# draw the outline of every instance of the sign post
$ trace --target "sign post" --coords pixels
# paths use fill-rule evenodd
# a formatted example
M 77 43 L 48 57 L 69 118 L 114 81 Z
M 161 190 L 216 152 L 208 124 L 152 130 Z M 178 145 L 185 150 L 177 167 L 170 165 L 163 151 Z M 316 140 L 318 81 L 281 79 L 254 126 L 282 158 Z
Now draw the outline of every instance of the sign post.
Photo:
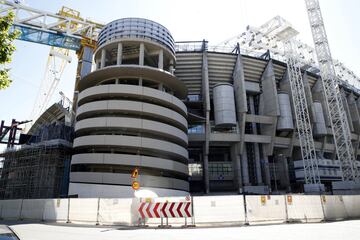
M 132 186 L 133 190 L 135 190 L 136 192 L 136 190 L 140 189 L 140 183 L 141 182 L 137 181 L 137 177 L 139 176 L 139 172 L 138 168 L 136 168 L 132 171 L 131 175 L 132 181 Z

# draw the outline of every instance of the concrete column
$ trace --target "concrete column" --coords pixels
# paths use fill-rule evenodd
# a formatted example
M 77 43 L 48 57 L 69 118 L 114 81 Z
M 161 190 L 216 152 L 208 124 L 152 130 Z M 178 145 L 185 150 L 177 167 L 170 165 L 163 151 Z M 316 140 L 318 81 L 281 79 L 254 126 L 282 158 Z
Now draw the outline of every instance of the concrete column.
M 160 49 L 158 59 L 158 67 L 159 69 L 163 69 L 163 58 L 164 52 L 163 54 L 163 49 Z
M 142 66 L 144 65 L 144 51 L 145 51 L 144 47 L 144 43 L 140 43 L 139 54 L 139 65 Z
M 122 43 L 118 43 L 117 58 L 117 65 L 121 65 L 122 63 L 122 53 L 123 47 Z
M 352 118 L 350 111 L 349 106 L 346 95 L 345 91 L 342 89 L 340 90 L 343 104 L 345 112 L 346 112 L 347 119 L 349 127 L 351 132 L 354 132 L 354 130 Z
M 105 67 L 106 55 L 106 51 L 107 50 L 103 49 L 101 51 L 101 58 L 100 69 L 101 69 Z
M 263 163 L 264 169 L 264 180 L 266 185 L 270 188 L 271 188 L 271 181 L 270 172 L 268 156 L 264 153 L 266 152 L 263 145 L 261 145 L 261 149 L 263 154 L 263 158 L 264 164 Z
M 143 79 L 141 78 L 139 78 L 139 86 L 142 86 L 143 84 Z
M 242 154 L 244 144 L 245 134 L 245 125 L 246 121 L 245 120 L 247 109 L 247 103 L 246 92 L 244 72 L 242 60 L 240 52 L 240 48 L 238 44 L 238 53 L 232 76 L 235 94 L 235 102 L 237 117 L 238 125 L 238 129 L 240 134 L 239 145 L 238 143 L 239 150 L 239 154 Z
M 250 185 L 249 176 L 248 168 L 248 164 L 247 153 L 246 145 L 245 143 L 242 154 L 241 155 L 241 165 L 243 180 L 243 185 L 246 186 Z
M 163 91 L 163 83 L 159 83 L 158 88 L 158 90 Z
M 282 168 L 284 173 L 283 177 L 284 179 L 284 183 L 283 183 L 285 186 L 287 191 L 290 192 L 291 190 L 290 182 L 289 171 L 287 159 L 287 157 L 285 157 L 285 156 L 281 154 L 282 155 L 279 155 L 281 165 L 282 163 Z M 281 177 L 280 178 L 281 180 Z
M 202 87 L 203 99 L 203 103 L 205 114 L 206 119 L 205 124 L 205 134 L 204 155 L 204 173 L 205 189 L 205 193 L 209 193 L 209 182 L 208 161 L 210 136 L 211 132 L 210 119 L 210 109 L 211 111 L 210 102 L 209 80 L 208 75 L 208 62 L 206 49 L 203 53 L 202 70 Z M 170 66 L 170 71 L 173 72 L 173 71 Z M 206 172 L 205 169 L 205 164 L 207 167 Z M 169 64 L 172 65 L 172 63 Z
M 204 186 L 204 190 L 205 194 L 208 194 L 210 192 L 209 181 L 209 168 L 208 159 L 208 155 L 206 151 L 206 149 L 204 149 L 203 166 L 203 170 Z
M 240 147 L 236 146 L 239 144 L 233 144 L 231 147 L 231 159 L 233 163 L 233 167 L 234 177 L 233 182 L 234 180 L 234 185 L 235 185 L 238 192 L 238 193 L 242 193 L 242 187 L 243 183 L 242 182 L 241 163 L 240 154 L 239 156 L 238 149 Z
M 263 184 L 261 171 L 260 154 L 259 144 L 258 143 L 254 143 L 255 158 L 256 176 L 258 186 Z M 255 114 L 254 97 L 255 96 L 249 96 L 249 101 L 251 114 Z M 252 123 L 253 134 L 257 134 L 257 128 L 256 123 Z
M 172 60 L 170 60 L 170 64 L 169 71 L 171 74 L 174 74 L 174 61 Z
M 273 155 L 274 146 L 276 133 L 277 119 L 280 114 L 279 104 L 278 101 L 277 88 L 274 70 L 272 60 L 270 60 L 267 65 L 262 75 L 261 79 L 262 89 L 262 93 L 259 100 L 259 115 L 263 115 L 273 117 L 273 124 L 260 124 L 261 134 L 266 135 L 271 137 L 270 143 L 264 143 L 265 148 L 267 156 Z

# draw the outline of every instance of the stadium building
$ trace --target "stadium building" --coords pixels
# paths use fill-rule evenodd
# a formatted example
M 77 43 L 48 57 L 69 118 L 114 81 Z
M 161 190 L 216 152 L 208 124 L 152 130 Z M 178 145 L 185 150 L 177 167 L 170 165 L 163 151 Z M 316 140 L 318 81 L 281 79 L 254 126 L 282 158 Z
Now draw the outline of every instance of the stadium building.
M 195 194 L 232 192 L 242 193 L 301 192 L 304 179 L 303 161 L 296 133 L 296 122 L 286 62 L 273 59 L 269 53 L 258 56 L 242 53 L 241 44 L 234 49 L 219 49 L 209 47 L 207 41 L 175 43 L 168 29 L 157 23 L 145 19 L 127 18 L 111 22 L 101 31 L 95 56 L 96 70 L 82 79 L 79 86 L 79 96 L 75 130 L 74 151 L 70 180 L 70 194 L 76 194 L 80 197 L 103 196 L 132 196 L 130 172 L 135 166 L 140 168 L 140 186 L 153 190 L 160 196 L 185 194 L 189 191 Z M 341 171 L 336 152 L 319 73 L 311 69 L 302 71 L 307 103 L 310 114 L 316 151 L 320 157 L 318 161 L 320 178 L 327 191 L 331 191 L 331 181 L 341 180 Z M 341 88 L 357 157 L 360 131 L 358 92 L 344 83 Z

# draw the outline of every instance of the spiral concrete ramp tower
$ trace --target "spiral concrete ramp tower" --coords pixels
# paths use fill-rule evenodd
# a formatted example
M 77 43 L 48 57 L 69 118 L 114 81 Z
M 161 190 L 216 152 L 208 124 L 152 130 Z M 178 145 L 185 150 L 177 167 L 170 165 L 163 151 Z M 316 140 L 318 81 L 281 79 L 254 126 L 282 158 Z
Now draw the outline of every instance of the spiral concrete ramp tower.
M 131 173 L 134 168 L 139 168 L 139 175 L 138 180 L 142 189 L 146 189 L 154 192 L 159 196 L 179 196 L 187 194 L 189 189 L 187 164 L 188 160 L 187 113 L 186 107 L 180 99 L 184 99 L 187 94 L 186 86 L 174 76 L 175 52 L 174 41 L 169 31 L 161 25 L 149 20 L 137 18 L 126 18 L 113 21 L 105 26 L 99 36 L 95 57 L 96 69 L 80 80 L 78 87 L 79 90 L 75 129 L 74 150 L 71 167 L 69 194 L 81 197 L 134 197 L 134 191 L 131 187 Z

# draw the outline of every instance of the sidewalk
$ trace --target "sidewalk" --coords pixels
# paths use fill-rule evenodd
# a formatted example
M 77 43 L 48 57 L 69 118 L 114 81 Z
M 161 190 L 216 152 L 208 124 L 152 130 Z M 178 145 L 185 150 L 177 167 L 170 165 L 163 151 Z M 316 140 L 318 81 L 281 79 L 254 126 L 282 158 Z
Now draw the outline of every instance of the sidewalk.
M 232 227 L 224 228 L 202 228 L 180 229 L 144 229 L 124 227 L 85 226 L 73 225 L 36 223 L 12 222 L 8 222 L 10 226 L 22 240 L 40 240 L 44 239 L 59 240 L 104 240 L 125 239 L 148 240 L 154 239 L 159 240 L 165 239 L 168 240 L 224 240 L 252 239 L 281 240 L 309 240 L 316 239 L 337 240 L 341 239 L 354 240 L 358 240 L 360 236 L 360 220 L 354 220 L 350 221 L 346 221 L 322 223 L 292 224 Z M 6 224 L 6 222 L 1 222 L 1 224 Z

